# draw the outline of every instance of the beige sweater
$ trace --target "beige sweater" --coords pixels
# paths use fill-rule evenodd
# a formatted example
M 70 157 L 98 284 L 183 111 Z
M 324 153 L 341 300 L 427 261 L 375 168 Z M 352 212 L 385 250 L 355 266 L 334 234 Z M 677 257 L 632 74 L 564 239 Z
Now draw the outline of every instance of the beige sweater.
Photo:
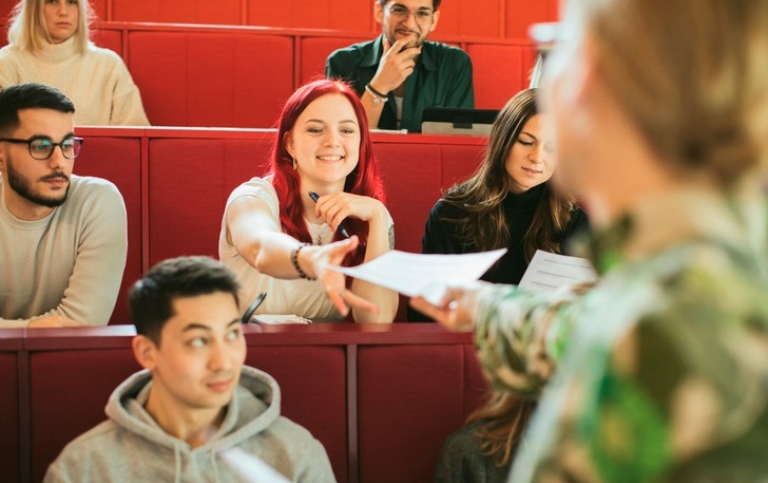
M 121 283 L 127 252 L 127 228 L 126 211 L 122 197 L 114 185 L 103 179 L 73 175 L 67 201 L 42 220 L 23 221 L 16 218 L 7 210 L 2 191 L 7 188 L 0 176 L 0 328 L 25 327 L 31 320 L 56 313 L 90 325 L 106 325 L 110 319 Z
M 12 44 L 0 49 L 0 88 L 27 82 L 37 82 L 50 85 L 60 90 L 74 102 L 76 110 L 74 118 L 77 125 L 129 125 L 144 126 L 150 125 L 143 107 L 138 89 L 121 58 L 113 51 L 95 46 L 91 44 L 85 54 L 79 54 L 75 49 L 74 36 L 61 44 L 49 44 L 41 50 L 36 52 L 24 51 Z

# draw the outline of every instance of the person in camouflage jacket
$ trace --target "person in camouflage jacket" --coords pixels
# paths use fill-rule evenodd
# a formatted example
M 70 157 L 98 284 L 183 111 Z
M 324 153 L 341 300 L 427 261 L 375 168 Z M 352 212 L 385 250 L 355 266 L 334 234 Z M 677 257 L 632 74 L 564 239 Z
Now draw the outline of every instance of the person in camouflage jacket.
M 768 482 L 768 212 L 763 171 L 768 152 L 768 47 L 768 0 L 569 0 L 558 46 L 549 63 L 549 107 L 554 113 L 562 186 L 579 194 L 594 222 L 592 238 L 581 247 L 601 275 L 594 287 L 567 288 L 547 294 L 530 294 L 514 286 L 482 284 L 447 288 L 442 305 L 433 307 L 420 297 L 412 301 L 415 307 L 452 329 L 474 329 L 479 358 L 495 385 L 540 401 L 512 468 L 512 482 Z

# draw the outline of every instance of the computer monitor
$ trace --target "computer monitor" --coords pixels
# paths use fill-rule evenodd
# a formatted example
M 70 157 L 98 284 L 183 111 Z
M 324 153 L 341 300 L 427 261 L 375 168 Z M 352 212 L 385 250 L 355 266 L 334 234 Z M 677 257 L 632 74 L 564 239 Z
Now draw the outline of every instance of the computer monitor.
M 499 110 L 488 109 L 449 108 L 445 107 L 425 107 L 422 114 L 422 133 L 427 134 L 448 134 L 452 135 L 457 134 L 483 136 L 489 136 L 491 131 L 492 125 L 495 119 L 498 114 Z

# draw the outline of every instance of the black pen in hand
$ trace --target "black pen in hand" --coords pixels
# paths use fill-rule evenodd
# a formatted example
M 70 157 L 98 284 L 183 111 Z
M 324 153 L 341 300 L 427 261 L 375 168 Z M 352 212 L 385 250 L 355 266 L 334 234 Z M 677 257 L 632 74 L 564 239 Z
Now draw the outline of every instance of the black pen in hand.
M 349 238 L 350 238 L 350 236 L 343 225 L 344 224 L 339 224 L 339 225 L 337 229 L 344 237 Z M 319 198 L 318 194 L 310 191 L 309 194 L 310 198 L 314 201 L 317 202 Z

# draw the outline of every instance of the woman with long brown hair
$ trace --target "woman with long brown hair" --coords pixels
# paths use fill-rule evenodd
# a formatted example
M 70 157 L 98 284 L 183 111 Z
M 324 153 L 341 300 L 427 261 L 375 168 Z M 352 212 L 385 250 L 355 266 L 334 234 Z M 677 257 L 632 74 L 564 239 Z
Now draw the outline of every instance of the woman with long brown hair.
M 474 175 L 469 179 L 450 188 L 432 209 L 426 224 L 422 242 L 422 253 L 459 254 L 507 248 L 507 252 L 480 280 L 496 283 L 518 284 L 536 250 L 560 253 L 570 236 L 588 227 L 587 217 L 574 200 L 551 189 L 550 181 L 556 166 L 552 146 L 543 133 L 544 114 L 539 113 L 537 102 L 540 89 L 526 89 L 513 96 L 500 112 L 493 125 L 485 158 Z M 429 320 L 415 310 L 409 309 L 409 320 Z

